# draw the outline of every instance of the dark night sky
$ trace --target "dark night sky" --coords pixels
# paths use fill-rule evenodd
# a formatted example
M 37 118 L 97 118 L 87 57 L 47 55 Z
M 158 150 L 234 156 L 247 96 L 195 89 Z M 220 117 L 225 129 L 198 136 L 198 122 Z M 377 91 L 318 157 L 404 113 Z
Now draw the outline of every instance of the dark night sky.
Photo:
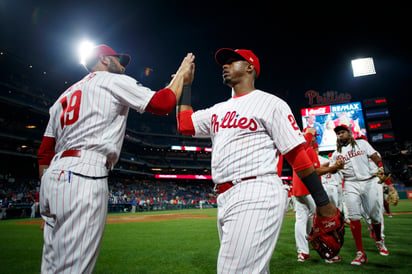
M 47 76 L 40 75 L 50 86 L 50 96 L 57 97 L 65 89 L 64 82 L 73 83 L 86 74 L 85 70 L 78 64 L 77 45 L 84 38 L 109 45 L 117 51 L 130 54 L 133 59 L 126 73 L 155 90 L 162 88 L 176 69 L 186 52 L 193 52 L 196 56 L 196 73 L 193 91 L 193 105 L 197 109 L 206 107 L 230 97 L 230 90 L 222 84 L 221 70 L 214 60 L 214 53 L 221 47 L 252 49 L 259 58 L 261 63 L 261 76 L 256 82 L 256 87 L 282 97 L 289 103 L 297 117 L 301 108 L 308 107 L 308 100 L 304 95 L 306 91 L 312 89 L 322 93 L 331 90 L 341 93 L 350 93 L 353 100 L 385 96 L 388 100 L 396 137 L 401 140 L 410 139 L 406 126 L 411 120 L 411 92 L 410 87 L 412 56 L 410 38 L 411 22 L 408 8 L 386 2 L 380 6 L 360 6 L 359 1 L 352 3 L 347 1 L 325 5 L 302 5 L 295 1 L 288 7 L 269 1 L 162 1 L 40 1 L 0 0 L 0 49 L 17 57 L 24 63 L 33 63 L 39 71 L 47 71 Z M 350 60 L 359 57 L 373 57 L 377 74 L 353 79 Z M 141 79 L 141 73 L 145 67 L 153 68 L 153 73 L 149 78 Z

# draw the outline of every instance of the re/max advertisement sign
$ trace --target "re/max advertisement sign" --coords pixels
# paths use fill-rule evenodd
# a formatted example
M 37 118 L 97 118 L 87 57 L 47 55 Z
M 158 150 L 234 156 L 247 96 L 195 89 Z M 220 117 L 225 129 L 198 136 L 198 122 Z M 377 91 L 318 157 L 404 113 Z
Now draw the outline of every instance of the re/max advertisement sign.
M 357 111 L 362 110 L 362 107 L 360 102 L 352 102 L 354 103 L 349 103 L 333 105 L 324 106 L 318 107 L 301 109 L 301 116 L 311 116 L 324 115 L 332 113 L 344 112 Z

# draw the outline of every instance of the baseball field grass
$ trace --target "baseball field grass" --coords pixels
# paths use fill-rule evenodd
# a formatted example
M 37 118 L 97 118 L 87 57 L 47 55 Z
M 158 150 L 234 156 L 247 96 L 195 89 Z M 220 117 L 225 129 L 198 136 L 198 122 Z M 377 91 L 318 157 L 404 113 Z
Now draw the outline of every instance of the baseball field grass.
M 194 209 L 154 212 L 110 214 L 103 239 L 100 255 L 95 268 L 96 273 L 216 273 L 216 265 L 219 246 L 216 223 L 216 209 Z M 294 235 L 294 212 L 288 212 L 270 265 L 271 273 L 409 273 L 412 268 L 412 200 L 401 200 L 398 206 L 392 206 L 393 218 L 388 218 L 385 214 L 385 225 L 386 245 L 390 253 L 387 257 L 380 256 L 374 242 L 370 237 L 366 225 L 363 224 L 363 240 L 369 263 L 361 266 L 354 266 L 350 265 L 356 254 L 354 242 L 349 227 L 346 226 L 345 242 L 340 254 L 342 258 L 341 262 L 333 264 L 327 264 L 323 262 L 315 251 L 311 250 L 311 258 L 304 262 L 297 262 Z M 0 221 L 0 273 L 40 273 L 40 268 L 42 245 L 42 232 L 39 224 L 41 219 L 15 219 Z

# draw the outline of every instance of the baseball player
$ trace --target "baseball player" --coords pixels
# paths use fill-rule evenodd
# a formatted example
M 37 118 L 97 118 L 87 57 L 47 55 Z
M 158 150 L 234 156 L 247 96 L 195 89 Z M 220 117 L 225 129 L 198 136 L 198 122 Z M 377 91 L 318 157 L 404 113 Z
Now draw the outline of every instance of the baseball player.
M 292 183 L 293 183 L 292 193 L 294 201 L 295 213 L 295 237 L 296 247 L 298 255 L 297 260 L 299 262 L 303 262 L 310 258 L 308 236 L 311 230 L 313 223 L 313 214 L 315 213 L 316 205 L 310 193 L 295 171 L 294 170 Z M 311 127 L 304 128 L 304 136 L 306 140 L 305 147 L 307 154 L 311 160 L 318 176 L 331 172 L 335 172 L 338 168 L 342 168 L 342 162 L 338 161 L 334 166 L 320 166 L 320 164 L 316 150 L 313 147 L 317 144 L 316 139 L 317 134 L 315 128 Z M 340 256 L 336 256 L 324 262 L 333 263 L 341 261 Z
M 345 167 L 341 171 L 344 181 L 344 198 L 347 210 L 346 214 L 350 222 L 350 226 L 357 250 L 357 254 L 355 258 L 350 264 L 358 266 L 368 262 L 368 260 L 363 248 L 361 225 L 361 207 L 365 212 L 370 217 L 375 235 L 375 242 L 381 256 L 386 256 L 390 255 L 381 236 L 381 215 L 382 213 L 380 204 L 382 199 L 382 193 L 378 191 L 377 185 L 379 180 L 370 169 L 369 158 L 383 171 L 382 159 L 378 155 L 376 150 L 366 141 L 361 139 L 357 140 L 354 139 L 350 130 L 346 125 L 340 125 L 334 128 L 337 136 L 337 150 L 333 153 L 331 163 L 337 161 L 338 159 L 344 161 Z
M 337 206 L 340 211 L 343 211 L 342 200 L 342 177 L 339 171 L 335 172 L 329 172 L 321 176 L 321 180 L 326 192 L 327 192 L 330 200 Z M 330 165 L 330 161 L 324 157 L 319 155 L 318 156 L 318 157 L 320 165 L 326 167 Z M 332 152 L 331 154 L 330 152 L 329 157 L 332 156 Z
M 382 200 L 378 200 L 380 212 L 381 212 L 380 216 L 381 230 L 381 238 L 383 239 L 385 238 L 384 229 L 384 216 L 383 216 L 385 208 L 384 205 L 384 191 L 383 189 L 386 184 L 386 181 L 385 183 L 379 182 L 376 186 L 377 190 L 379 194 L 382 198 Z M 362 206 L 361 211 L 361 215 L 368 227 L 368 229 L 370 233 L 371 238 L 375 239 L 375 232 L 372 224 L 371 219 Z M 378 171 L 378 167 L 372 159 L 369 159 L 369 166 L 372 174 L 376 174 Z M 368 141 L 367 137 L 363 135 L 362 136 L 356 139 L 356 140 L 361 139 Z M 380 158 L 381 156 L 378 151 L 377 154 Z
M 224 48 L 217 51 L 215 58 L 217 62 L 223 69 L 223 82 L 233 90 L 233 97 L 206 109 L 194 112 L 191 106 L 191 89 L 190 85 L 184 87 L 181 99 L 178 103 L 177 118 L 179 133 L 201 137 L 210 137 L 212 142 L 212 176 L 217 194 L 218 213 L 217 222 L 220 244 L 217 265 L 217 273 L 269 273 L 269 264 L 279 235 L 286 211 L 287 203 L 287 191 L 277 173 L 277 165 L 280 153 L 291 164 L 313 195 L 317 207 L 317 214 L 326 217 L 338 214 L 336 207 L 330 202 L 310 161 L 303 146 L 305 140 L 289 107 L 284 101 L 277 97 L 254 87 L 255 78 L 260 75 L 260 61 L 252 51 L 244 49 L 235 50 Z
M 130 60 L 130 55 L 119 54 L 106 45 L 99 45 L 94 48 L 85 66 L 90 73 L 63 93 L 50 109 L 50 118 L 38 153 L 39 171 L 41 178 L 40 203 L 40 213 L 45 222 L 44 231 L 44 243 L 41 269 L 41 273 L 92 273 L 97 259 L 106 222 L 108 203 L 108 173 L 118 160 L 123 141 L 129 108 L 133 108 L 141 113 L 146 111 L 161 115 L 169 113 L 174 107 L 181 94 L 184 82 L 191 77 L 193 67 L 194 55 L 190 53 L 185 57 L 170 84 L 165 88 L 155 92 L 138 84 L 136 80 L 123 74 Z

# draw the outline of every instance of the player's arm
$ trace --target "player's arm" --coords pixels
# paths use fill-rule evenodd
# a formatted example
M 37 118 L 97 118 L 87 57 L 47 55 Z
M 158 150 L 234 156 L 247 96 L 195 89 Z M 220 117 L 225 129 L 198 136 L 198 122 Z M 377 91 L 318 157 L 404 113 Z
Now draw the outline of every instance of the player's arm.
M 299 145 L 284 155 L 285 158 L 289 163 L 295 171 L 306 187 L 311 194 L 315 202 L 317 207 L 316 212 L 317 216 L 323 218 L 328 218 L 335 215 L 337 211 L 336 207 L 330 201 L 327 194 L 324 189 L 321 182 L 319 177 L 314 168 L 313 163 L 308 156 L 305 150 L 303 145 Z
M 339 160 L 337 161 L 336 161 L 334 165 L 330 166 L 329 167 L 329 163 L 322 164 L 320 167 L 316 168 L 316 171 L 319 176 L 321 176 L 328 173 L 336 173 L 338 170 L 343 168 L 344 166 L 344 165 L 343 161 Z
M 192 76 L 191 81 L 183 86 L 181 96 L 177 104 L 177 124 L 179 132 L 185 135 L 195 135 L 195 131 L 192 119 L 191 117 L 194 112 L 191 103 L 191 84 L 193 80 L 194 68 L 192 71 Z
M 163 115 L 170 113 L 173 109 L 180 98 L 184 84 L 189 84 L 193 81 L 194 69 L 194 64 L 193 62 L 195 57 L 192 53 L 188 53 L 182 62 L 178 70 L 173 76 L 172 81 L 164 88 L 155 93 L 145 110 L 146 111 L 154 114 Z
M 306 143 L 304 145 L 305 149 L 309 147 L 310 146 L 311 146 L 312 139 L 313 137 L 316 133 L 316 129 L 315 128 L 311 128 L 309 127 L 307 128 L 306 128 L 304 133 L 304 137 L 306 141 Z
M 373 161 L 378 167 L 383 167 L 382 158 L 377 154 L 379 153 L 374 152 L 376 153 L 373 153 L 370 157 Z
M 44 136 L 37 155 L 39 168 L 39 178 L 41 179 L 45 170 L 49 167 L 51 161 L 55 154 L 55 138 Z

